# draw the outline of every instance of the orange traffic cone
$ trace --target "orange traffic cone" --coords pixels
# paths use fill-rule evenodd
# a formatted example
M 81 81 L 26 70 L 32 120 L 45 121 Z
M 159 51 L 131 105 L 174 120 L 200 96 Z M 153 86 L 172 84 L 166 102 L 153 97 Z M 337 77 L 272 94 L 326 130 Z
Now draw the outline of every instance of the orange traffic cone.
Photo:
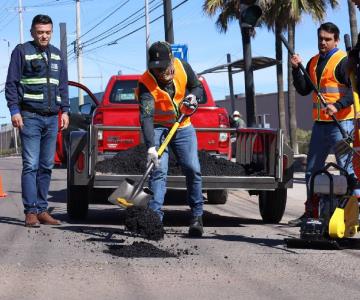
M 3 191 L 2 177 L 0 174 L 0 199 L 2 197 L 6 197 L 8 194 Z

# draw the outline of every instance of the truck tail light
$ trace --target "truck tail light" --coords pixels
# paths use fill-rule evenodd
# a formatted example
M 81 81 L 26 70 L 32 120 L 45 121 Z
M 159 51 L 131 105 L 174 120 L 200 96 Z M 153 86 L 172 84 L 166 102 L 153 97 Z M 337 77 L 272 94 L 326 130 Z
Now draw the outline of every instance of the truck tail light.
M 224 132 L 220 132 L 219 135 L 219 147 L 228 147 L 229 145 L 229 134 Z M 220 114 L 218 115 L 219 119 L 219 127 L 222 128 L 229 128 L 229 121 L 227 117 L 223 114 Z
M 84 171 L 85 165 L 85 156 L 83 152 L 81 151 L 78 156 L 76 162 L 76 170 L 78 173 L 82 173 Z
M 103 112 L 96 112 L 93 119 L 93 124 L 96 125 L 103 125 Z M 98 130 L 98 137 L 97 135 L 98 141 L 98 147 L 99 151 L 102 151 L 103 147 L 103 132 L 102 130 Z

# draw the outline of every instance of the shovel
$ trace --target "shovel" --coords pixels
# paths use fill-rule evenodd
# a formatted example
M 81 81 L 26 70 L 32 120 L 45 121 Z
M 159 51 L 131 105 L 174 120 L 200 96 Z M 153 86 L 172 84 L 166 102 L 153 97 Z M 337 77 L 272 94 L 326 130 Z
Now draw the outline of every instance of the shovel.
M 128 178 L 127 177 L 109 197 L 108 201 L 112 203 L 121 207 L 126 208 L 134 205 L 135 206 L 146 208 L 153 194 L 149 188 L 144 188 L 144 185 L 150 173 L 155 165 L 153 161 L 151 161 L 148 166 L 144 174 L 138 183 Z M 185 117 L 189 117 L 194 114 L 198 107 L 198 104 L 194 105 L 190 103 L 187 99 L 184 99 L 180 105 L 181 114 L 170 130 L 157 152 L 159 158 L 160 158 L 177 130 L 180 124 L 184 119 Z
M 339 129 L 343 138 L 342 140 L 337 143 L 334 147 L 334 151 L 340 155 L 343 155 L 351 152 L 353 153 L 355 152 L 352 146 L 353 140 L 351 136 L 346 132 L 340 124 L 339 122 L 334 115 L 330 116 L 336 125 Z M 327 104 L 327 103 L 323 96 L 319 90 L 316 86 L 311 80 L 310 76 L 307 71 L 301 63 L 299 63 L 299 66 L 302 72 L 306 78 L 307 78 L 313 89 L 317 94 L 318 98 L 323 106 L 326 108 Z M 295 54 L 293 50 L 283 35 L 280 32 L 279 36 L 281 40 L 291 55 Z

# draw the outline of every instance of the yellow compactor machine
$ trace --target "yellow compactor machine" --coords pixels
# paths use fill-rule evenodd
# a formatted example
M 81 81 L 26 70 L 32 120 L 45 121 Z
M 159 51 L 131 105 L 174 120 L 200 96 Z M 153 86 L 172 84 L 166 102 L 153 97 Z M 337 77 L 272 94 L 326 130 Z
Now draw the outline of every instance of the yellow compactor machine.
M 311 199 L 315 199 L 312 204 L 313 215 L 302 222 L 300 229 L 300 238 L 293 238 L 285 239 L 286 245 L 290 248 L 334 249 L 340 249 L 346 247 L 353 247 L 355 239 L 348 239 L 359 233 L 359 205 L 357 197 L 352 195 L 354 188 L 357 183 L 356 179 L 349 176 L 347 172 L 334 163 L 328 163 L 324 169 L 315 173 L 310 180 L 309 186 Z

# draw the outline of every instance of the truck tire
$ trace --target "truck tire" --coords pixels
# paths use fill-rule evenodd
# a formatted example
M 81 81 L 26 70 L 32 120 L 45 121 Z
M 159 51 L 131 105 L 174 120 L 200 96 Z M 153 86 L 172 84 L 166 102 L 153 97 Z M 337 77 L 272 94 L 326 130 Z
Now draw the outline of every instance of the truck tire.
M 207 199 L 209 204 L 225 204 L 228 198 L 228 192 L 225 188 L 224 190 L 208 190 L 207 193 Z
M 280 222 L 283 216 L 285 210 L 287 197 L 287 189 L 277 189 L 274 191 L 260 191 L 259 196 L 259 208 L 261 216 L 264 222 L 267 223 L 275 224 Z
M 87 217 L 89 204 L 88 195 L 88 186 L 76 186 L 70 185 L 67 189 L 67 211 L 68 215 L 71 219 L 78 220 L 84 219 Z

